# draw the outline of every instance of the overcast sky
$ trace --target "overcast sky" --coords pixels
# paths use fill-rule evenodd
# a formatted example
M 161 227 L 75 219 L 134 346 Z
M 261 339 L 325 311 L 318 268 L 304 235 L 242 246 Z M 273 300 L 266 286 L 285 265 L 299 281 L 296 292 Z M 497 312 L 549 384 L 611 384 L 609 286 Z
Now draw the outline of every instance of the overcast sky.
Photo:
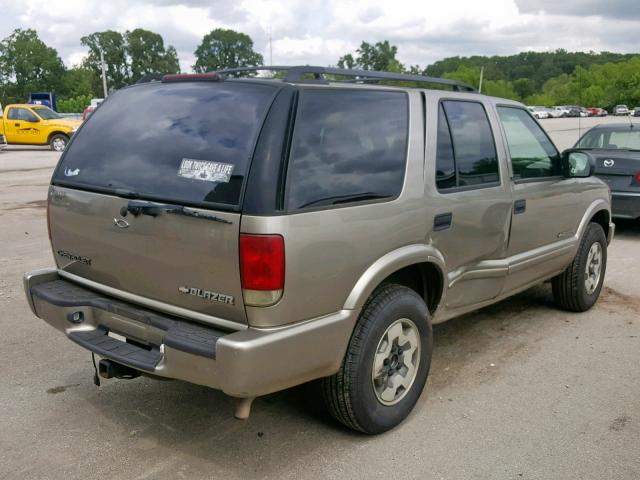
M 335 64 L 341 55 L 355 49 L 362 40 L 372 42 L 387 39 L 398 46 L 398 57 L 404 64 L 425 66 L 446 56 L 484 54 L 511 54 L 527 50 L 541 51 L 562 48 L 569 50 L 631 52 L 640 50 L 637 41 L 640 34 L 640 0 L 423 0 L 417 1 L 379 0 L 184 0 L 0 0 L 0 38 L 4 38 L 16 28 L 34 28 L 48 45 L 55 47 L 68 66 L 77 64 L 85 54 L 79 37 L 93 32 L 111 29 L 121 31 L 141 27 L 161 33 L 166 41 L 177 48 L 183 71 L 189 71 L 194 61 L 193 53 L 203 35 L 216 28 L 229 28 L 247 33 L 253 38 L 256 48 L 269 63 L 269 29 L 273 34 L 273 64 Z

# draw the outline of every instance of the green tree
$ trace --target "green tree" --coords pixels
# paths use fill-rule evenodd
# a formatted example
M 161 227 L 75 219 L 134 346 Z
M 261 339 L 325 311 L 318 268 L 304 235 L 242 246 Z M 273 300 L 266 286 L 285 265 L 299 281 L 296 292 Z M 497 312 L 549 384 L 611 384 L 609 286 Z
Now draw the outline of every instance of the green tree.
M 512 83 L 505 80 L 488 80 L 483 82 L 482 93 L 487 95 L 510 99 L 515 100 L 521 100 L 517 93 L 514 89 Z
M 173 46 L 169 46 L 165 49 L 164 42 L 162 36 L 154 32 L 138 28 L 131 31 L 127 31 L 124 36 L 126 45 L 125 49 L 128 56 L 130 79 L 131 82 L 136 82 L 143 76 L 150 73 L 177 73 L 180 69 L 176 51 Z
M 530 78 L 519 78 L 512 82 L 513 87 L 517 94 L 521 98 L 525 98 L 535 93 L 536 91 L 536 86 L 534 81 Z
M 88 56 L 84 59 L 84 66 L 94 72 L 96 81 L 100 82 L 101 74 L 101 67 L 100 52 L 102 49 L 106 66 L 106 75 L 109 88 L 117 89 L 130 84 L 130 74 L 127 59 L 127 48 L 124 36 L 118 32 L 109 30 L 102 32 L 96 32 L 81 38 L 81 44 L 89 48 Z M 98 90 L 102 87 L 96 86 Z
M 58 112 L 63 113 L 81 113 L 90 103 L 92 96 L 90 95 L 81 95 L 77 96 L 58 99 Z
M 95 72 L 81 65 L 67 70 L 64 76 L 64 89 L 59 93 L 63 96 L 68 97 L 80 97 L 87 96 L 92 97 L 101 96 L 101 90 L 96 90 L 96 85 L 100 82 L 96 77 Z
M 363 41 L 358 49 L 356 50 L 355 55 L 350 53 L 343 56 L 338 60 L 338 67 L 342 68 L 383 71 L 396 72 L 404 72 L 404 66 L 396 59 L 397 47 L 386 40 L 372 44 Z
M 65 71 L 65 67 L 56 50 L 46 45 L 38 36 L 37 31 L 30 29 L 16 29 L 11 35 L 0 41 L 0 97 L 3 104 L 18 102 L 25 102 L 30 92 L 37 91 L 59 91 L 63 86 L 63 78 Z
M 259 53 L 255 52 L 253 48 L 253 40 L 246 34 L 226 29 L 215 29 L 204 36 L 201 43 L 197 48 L 195 52 L 196 62 L 192 67 L 195 72 L 200 73 L 219 70 L 227 68 L 232 68 L 250 66 L 257 66 L 263 64 L 263 56 Z
M 443 78 L 454 80 L 465 83 L 470 86 L 477 89 L 479 85 L 480 77 L 480 68 L 462 65 L 460 65 L 455 71 L 447 72 L 442 75 L 442 79 Z M 484 80 L 486 86 L 486 76 Z
M 511 82 L 501 79 L 494 79 L 488 78 L 485 70 L 482 88 L 482 93 L 488 95 L 518 100 L 520 97 Z M 456 71 L 444 73 L 443 78 L 446 78 L 460 81 L 475 88 L 479 88 L 480 75 L 481 67 L 472 67 L 461 65 Z
M 440 77 L 449 72 L 454 72 L 462 66 L 471 67 L 485 67 L 485 77 L 494 80 L 504 80 L 512 82 L 518 95 L 524 97 L 541 91 L 545 82 L 562 74 L 571 75 L 577 66 L 587 69 L 594 65 L 625 62 L 631 59 L 634 55 L 605 52 L 571 52 L 561 49 L 551 52 L 523 52 L 515 55 L 505 56 L 488 56 L 450 57 L 436 62 L 426 68 L 426 74 Z M 527 83 L 517 82 L 521 79 L 526 79 Z

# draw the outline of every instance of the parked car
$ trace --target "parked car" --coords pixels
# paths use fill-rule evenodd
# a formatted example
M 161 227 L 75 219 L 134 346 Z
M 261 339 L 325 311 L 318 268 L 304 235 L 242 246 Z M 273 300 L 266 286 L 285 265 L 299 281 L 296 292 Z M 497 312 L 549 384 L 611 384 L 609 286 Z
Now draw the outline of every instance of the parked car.
M 569 108 L 565 106 L 556 106 L 552 107 L 552 109 L 558 112 L 560 112 L 560 117 L 565 117 L 569 116 Z
M 635 107 L 634 112 L 634 117 L 639 117 L 640 115 L 640 106 L 636 106 L 638 107 Z
M 90 100 L 90 105 L 85 108 L 82 115 L 82 119 L 83 121 L 87 119 L 89 115 L 93 112 L 104 99 L 100 98 L 94 98 Z
M 64 118 L 46 106 L 26 104 L 12 104 L 5 107 L 4 115 L 1 119 L 0 130 L 9 144 L 49 145 L 52 150 L 62 152 L 65 148 L 71 136 L 78 128 L 81 121 Z
M 633 219 L 640 219 L 640 128 L 636 125 L 625 123 L 599 125 L 591 129 L 576 143 L 575 148 L 586 150 L 591 150 L 595 161 L 595 174 L 609 185 L 612 193 L 612 213 L 614 217 Z
M 578 117 L 583 117 L 585 116 L 579 107 L 568 107 L 568 112 L 567 117 L 577 118 Z
M 566 108 L 568 112 L 566 116 L 569 117 L 586 117 L 591 116 L 589 112 L 586 108 L 579 106 L 572 105 L 570 106 L 563 107 Z
M 605 109 L 597 107 L 591 107 L 587 108 L 588 113 L 589 111 L 590 116 L 603 117 L 608 115 L 608 113 Z
M 545 108 L 546 107 L 532 106 L 527 107 L 527 108 L 536 119 L 545 119 L 549 118 L 549 114 Z
M 564 116 L 562 111 L 557 109 L 553 108 L 544 107 L 544 111 L 547 112 L 549 118 L 560 118 Z
M 319 378 L 328 410 L 345 426 L 367 433 L 380 433 L 397 425 L 409 414 L 421 395 L 430 368 L 433 340 L 432 325 L 508 297 L 549 279 L 558 306 L 581 313 L 597 302 L 605 274 L 608 244 L 616 228 L 610 221 L 609 189 L 592 174 L 590 152 L 559 152 L 522 103 L 478 94 L 456 81 L 390 73 L 304 66 L 283 68 L 283 79 L 237 78 L 238 69 L 216 74 L 167 75 L 162 80 L 125 87 L 111 94 L 79 131 L 54 171 L 48 197 L 48 226 L 57 268 L 34 271 L 25 276 L 25 292 L 33 313 L 100 358 L 95 378 L 131 378 L 141 374 L 180 379 L 218 389 L 239 399 L 236 416 L 246 419 L 253 398 Z M 447 85 L 457 92 L 330 80 L 326 77 Z M 275 67 L 244 68 L 250 74 Z
M 628 107 L 625 105 L 616 105 L 614 109 L 614 115 L 619 116 L 629 115 L 630 113 Z

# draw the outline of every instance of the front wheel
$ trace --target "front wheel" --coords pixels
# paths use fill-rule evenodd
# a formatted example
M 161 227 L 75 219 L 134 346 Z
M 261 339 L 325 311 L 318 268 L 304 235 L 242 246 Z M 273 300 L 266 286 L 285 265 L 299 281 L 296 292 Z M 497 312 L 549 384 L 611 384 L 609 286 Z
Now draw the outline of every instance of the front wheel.
M 394 427 L 403 421 L 414 407 L 425 385 L 430 367 L 432 348 L 432 331 L 428 310 L 422 298 L 409 288 L 394 284 L 387 284 L 377 289 L 364 307 L 353 333 L 341 368 L 336 374 L 323 380 L 323 395 L 327 408 L 336 419 L 348 427 L 369 434 L 381 433 Z
M 69 140 L 67 136 L 63 134 L 54 134 L 50 139 L 49 143 L 51 150 L 58 152 L 63 152 Z
M 569 311 L 582 312 L 590 309 L 596 302 L 601 291 L 605 275 L 607 259 L 607 243 L 605 233 L 601 225 L 593 222 L 588 225 L 580 244 L 577 254 L 573 261 L 563 273 L 552 279 L 552 288 L 555 301 L 562 308 Z

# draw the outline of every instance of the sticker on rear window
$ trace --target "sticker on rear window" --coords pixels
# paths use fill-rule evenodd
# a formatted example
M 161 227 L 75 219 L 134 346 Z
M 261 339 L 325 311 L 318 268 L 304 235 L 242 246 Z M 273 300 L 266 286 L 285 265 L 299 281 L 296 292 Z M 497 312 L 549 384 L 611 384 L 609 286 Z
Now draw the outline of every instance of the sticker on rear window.
M 185 178 L 213 182 L 222 182 L 227 183 L 229 182 L 234 168 L 233 164 L 183 158 L 178 171 L 178 176 Z

